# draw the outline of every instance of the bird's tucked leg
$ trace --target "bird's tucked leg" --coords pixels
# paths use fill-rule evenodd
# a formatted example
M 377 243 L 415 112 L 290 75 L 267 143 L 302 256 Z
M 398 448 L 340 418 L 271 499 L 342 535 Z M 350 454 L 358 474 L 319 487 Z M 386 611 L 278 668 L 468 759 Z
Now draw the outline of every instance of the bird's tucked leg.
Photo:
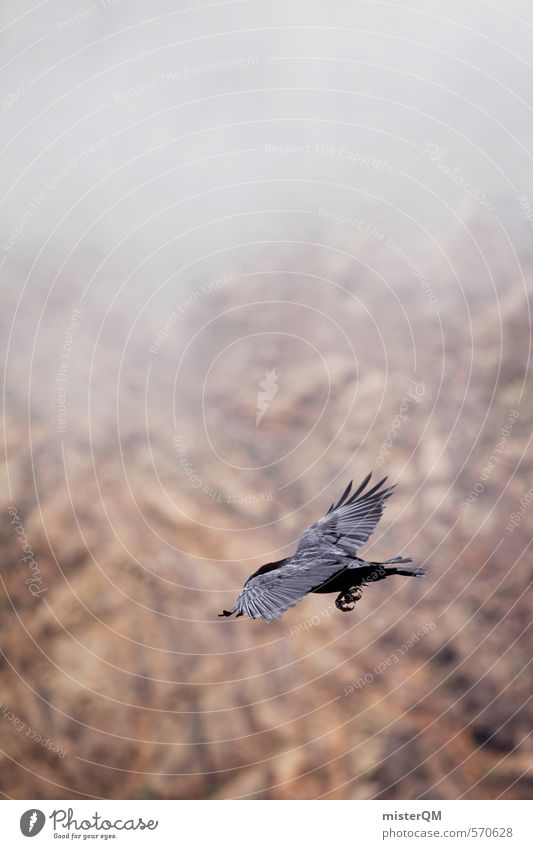
M 362 591 L 360 587 L 356 588 L 352 588 L 346 592 L 340 593 L 335 602 L 336 607 L 343 612 L 349 612 L 353 610 L 356 602 L 362 597 Z

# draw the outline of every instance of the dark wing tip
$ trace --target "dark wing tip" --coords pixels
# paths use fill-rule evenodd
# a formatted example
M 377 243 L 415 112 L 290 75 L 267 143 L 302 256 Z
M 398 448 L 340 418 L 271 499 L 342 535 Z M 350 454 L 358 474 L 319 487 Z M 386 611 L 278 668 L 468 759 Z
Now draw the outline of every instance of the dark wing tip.
M 365 490 L 373 475 L 371 470 L 354 492 L 350 495 L 353 484 L 353 479 L 349 484 L 337 503 L 333 503 L 328 510 L 325 515 L 328 515 L 340 507 L 353 504 L 358 499 L 360 500 L 367 499 L 375 495 L 379 497 L 387 497 L 392 493 L 396 486 L 396 484 L 382 491 L 381 488 L 388 479 L 387 475 L 370 489 Z
M 352 486 L 353 484 L 353 480 L 349 482 L 349 483 L 338 502 L 335 507 L 335 509 L 336 509 L 342 505 L 348 497 L 351 491 Z
M 362 493 L 371 479 L 374 472 L 370 471 L 353 494 L 350 500 L 350 504 Z
M 350 482 L 337 503 L 333 502 L 325 515 L 328 515 L 342 506 L 349 495 L 353 484 L 353 480 Z
M 382 479 L 363 495 L 365 496 L 363 497 L 367 498 L 371 496 L 377 492 L 381 488 L 388 478 L 388 476 L 386 476 Z
M 365 492 L 366 487 L 372 477 L 373 473 L 374 472 L 370 472 L 364 479 L 357 489 L 354 492 L 346 503 L 348 505 L 352 505 L 357 499 L 362 500 L 366 498 L 370 495 L 374 493 L 380 487 L 383 482 L 382 481 L 370 490 Z

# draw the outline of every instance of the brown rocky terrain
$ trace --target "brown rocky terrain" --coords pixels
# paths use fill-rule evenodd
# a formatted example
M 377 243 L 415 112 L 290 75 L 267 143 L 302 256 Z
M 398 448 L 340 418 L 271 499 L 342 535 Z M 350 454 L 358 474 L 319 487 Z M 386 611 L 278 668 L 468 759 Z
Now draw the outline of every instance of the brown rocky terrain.
M 334 270 L 343 290 L 280 274 L 266 288 L 261 275 L 239 278 L 196 306 L 151 359 L 147 352 L 158 322 L 146 323 L 121 365 L 112 336 L 103 341 L 92 367 L 93 408 L 87 414 L 85 382 L 93 317 L 86 308 L 73 347 L 66 432 L 54 433 L 47 361 L 35 363 L 30 423 L 23 392 L 15 392 L 7 416 L 7 460 L 3 504 L 0 698 L 7 713 L 0 725 L 3 792 L 10 797 L 217 798 L 522 798 L 531 793 L 531 765 L 529 548 L 533 513 L 526 508 L 511 533 L 505 528 L 532 482 L 529 443 L 532 427 L 530 380 L 523 386 L 530 334 L 522 283 L 510 281 L 499 301 L 503 341 L 494 333 L 493 308 L 480 300 L 469 305 L 475 354 L 471 362 L 460 297 L 442 287 L 438 313 L 442 336 L 434 331 L 435 312 L 400 272 L 397 303 L 354 273 L 348 261 Z M 301 530 L 322 512 L 346 481 L 379 466 L 400 485 L 368 549 L 378 556 L 407 552 L 429 569 L 426 581 L 392 580 L 367 588 L 352 615 L 335 611 L 330 596 L 311 596 L 275 624 L 217 619 L 252 569 L 291 550 Z M 7 510 L 14 506 L 42 578 L 39 595 L 29 593 L 19 539 Z M 276 369 L 279 388 L 259 426 L 255 425 L 258 385 L 267 369 Z M 211 319 L 215 325 L 178 373 L 177 361 L 198 328 Z M 292 259 L 300 274 L 317 268 L 311 249 Z M 57 320 L 56 340 L 65 321 L 64 309 Z M 405 418 L 393 424 L 406 397 Z

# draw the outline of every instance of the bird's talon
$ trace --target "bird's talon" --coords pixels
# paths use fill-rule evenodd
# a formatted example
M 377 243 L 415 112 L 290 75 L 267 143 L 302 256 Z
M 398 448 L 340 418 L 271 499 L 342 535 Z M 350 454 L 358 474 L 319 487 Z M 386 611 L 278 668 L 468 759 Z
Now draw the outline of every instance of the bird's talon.
M 345 593 L 341 593 L 337 598 L 335 602 L 337 608 L 344 612 L 349 612 L 354 609 L 356 601 L 360 599 L 361 595 L 361 589 Z

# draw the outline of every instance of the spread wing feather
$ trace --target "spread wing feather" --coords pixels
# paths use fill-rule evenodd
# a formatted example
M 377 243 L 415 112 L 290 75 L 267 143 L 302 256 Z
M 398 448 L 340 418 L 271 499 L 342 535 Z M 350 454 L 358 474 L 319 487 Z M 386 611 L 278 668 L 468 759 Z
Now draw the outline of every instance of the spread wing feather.
M 352 481 L 348 486 L 337 503 L 332 505 L 325 515 L 305 531 L 299 542 L 297 553 L 319 546 L 326 551 L 335 545 L 352 555 L 369 539 L 382 515 L 384 504 L 394 490 L 394 486 L 383 488 L 386 477 L 370 489 L 365 490 L 372 476 L 370 472 L 351 496 Z
M 309 559 L 308 563 L 288 563 L 277 569 L 254 577 L 246 584 L 238 598 L 234 610 L 247 615 L 253 619 L 261 618 L 270 621 L 280 617 L 283 612 L 296 604 L 308 594 L 311 590 L 327 581 L 339 572 L 344 567 L 338 561 L 330 557 L 327 563 Z

